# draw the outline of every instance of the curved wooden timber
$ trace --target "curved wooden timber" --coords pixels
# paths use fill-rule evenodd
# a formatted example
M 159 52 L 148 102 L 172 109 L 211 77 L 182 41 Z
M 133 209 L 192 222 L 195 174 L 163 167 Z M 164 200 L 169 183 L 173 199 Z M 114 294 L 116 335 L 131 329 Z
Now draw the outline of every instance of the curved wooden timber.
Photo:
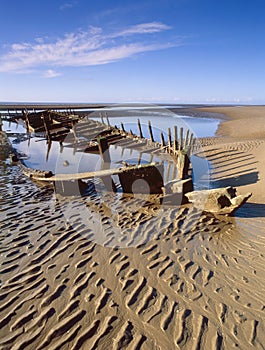
M 60 181 L 69 181 L 74 180 L 89 179 L 97 177 L 102 177 L 114 175 L 124 174 L 127 172 L 132 172 L 137 171 L 141 169 L 144 170 L 144 169 L 148 171 L 150 169 L 155 168 L 159 166 L 158 164 L 153 162 L 153 163 L 144 164 L 140 165 L 132 166 L 128 166 L 116 168 L 102 170 L 90 172 L 85 172 L 73 174 L 57 174 L 55 175 L 51 173 L 47 175 L 47 172 L 42 172 L 27 168 L 23 167 L 24 174 L 33 179 L 39 181 L 53 182 Z

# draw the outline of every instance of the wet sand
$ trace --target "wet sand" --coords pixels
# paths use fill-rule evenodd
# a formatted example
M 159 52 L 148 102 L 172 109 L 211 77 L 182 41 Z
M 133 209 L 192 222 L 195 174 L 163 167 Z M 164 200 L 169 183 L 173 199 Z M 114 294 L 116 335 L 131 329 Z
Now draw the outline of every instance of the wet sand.
M 105 193 L 99 198 L 95 196 L 79 198 L 56 197 L 52 188 L 37 185 L 23 175 L 18 166 L 9 166 L 0 161 L 1 177 L 0 190 L 1 212 L 1 234 L 0 349 L 7 349 L 171 349 L 265 349 L 265 243 L 264 226 L 265 202 L 264 177 L 265 127 L 262 123 L 265 108 L 247 107 L 206 108 L 208 112 L 227 114 L 227 119 L 219 126 L 218 137 L 201 139 L 205 154 L 213 164 L 212 181 L 215 187 L 230 185 L 237 186 L 239 193 L 253 192 L 251 199 L 233 218 L 217 217 L 199 212 L 191 206 L 183 207 L 164 206 L 148 198 L 112 195 Z M 91 224 L 85 226 L 79 216 Z M 252 131 L 249 124 L 259 126 Z M 246 123 L 250 115 L 253 123 Z M 197 108 L 196 113 L 202 113 L 203 109 Z M 122 248 L 116 247 L 118 241 Z

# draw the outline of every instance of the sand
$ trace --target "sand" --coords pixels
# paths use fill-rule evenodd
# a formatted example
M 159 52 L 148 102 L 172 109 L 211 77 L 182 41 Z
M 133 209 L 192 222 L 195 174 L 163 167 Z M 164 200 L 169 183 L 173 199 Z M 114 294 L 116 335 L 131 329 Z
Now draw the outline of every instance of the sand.
M 233 218 L 217 217 L 200 212 L 190 206 L 182 207 L 164 206 L 150 198 L 121 196 L 104 193 L 100 197 L 68 198 L 56 197 L 52 187 L 41 186 L 24 177 L 18 166 L 10 166 L 0 162 L 1 174 L 0 192 L 1 210 L 1 234 L 0 349 L 7 349 L 160 349 L 164 350 L 183 349 L 265 349 L 265 279 L 264 275 L 265 257 L 264 213 L 265 203 L 264 176 L 265 128 L 262 122 L 265 108 L 257 107 L 224 107 L 207 110 L 227 115 L 225 122 L 219 126 L 218 137 L 201 139 L 206 155 L 213 165 L 212 180 L 216 187 L 227 185 L 237 186 L 240 193 L 253 192 L 249 201 Z M 80 219 L 80 215 L 87 222 L 86 226 Z M 122 248 L 114 247 L 119 243 Z

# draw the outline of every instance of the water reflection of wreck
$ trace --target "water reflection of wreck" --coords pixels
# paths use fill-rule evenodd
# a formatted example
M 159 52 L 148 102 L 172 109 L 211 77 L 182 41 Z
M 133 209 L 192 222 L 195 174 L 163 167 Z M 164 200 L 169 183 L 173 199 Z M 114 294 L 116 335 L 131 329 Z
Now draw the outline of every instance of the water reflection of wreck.
M 79 152 L 98 155 L 101 160 L 101 170 L 71 174 L 53 174 L 49 171 L 39 171 L 23 167 L 25 174 L 38 181 L 47 181 L 56 183 L 56 189 L 65 192 L 73 186 L 73 182 L 78 182 L 80 187 L 85 179 L 101 178 L 107 190 L 116 192 L 121 187 L 124 193 L 143 193 L 162 194 L 165 188 L 165 183 L 173 179 L 181 180 L 189 178 L 190 190 L 192 190 L 190 159 L 194 142 L 193 134 L 190 134 L 188 130 L 184 139 L 183 127 L 178 131 L 177 127 L 168 130 L 168 134 L 161 133 L 161 139 L 159 143 L 154 140 L 152 124 L 148 122 L 149 139 L 143 137 L 142 127 L 139 118 L 137 123 L 138 129 L 138 135 L 131 131 L 126 131 L 122 122 L 120 129 L 116 126 L 111 126 L 107 114 L 104 119 L 100 112 L 101 122 L 93 120 L 88 117 L 81 118 L 74 114 L 66 114 L 49 110 L 33 113 L 23 112 L 22 117 L 26 125 L 27 130 L 46 137 L 48 142 L 47 157 L 53 141 L 58 141 L 62 147 L 72 148 L 74 152 Z M 122 159 L 124 154 L 125 150 L 138 153 L 137 161 L 131 164 Z M 113 147 L 120 152 L 121 159 L 120 164 L 113 166 L 110 151 Z M 148 163 L 141 157 L 148 154 L 150 155 Z M 118 183 L 113 180 L 118 178 Z

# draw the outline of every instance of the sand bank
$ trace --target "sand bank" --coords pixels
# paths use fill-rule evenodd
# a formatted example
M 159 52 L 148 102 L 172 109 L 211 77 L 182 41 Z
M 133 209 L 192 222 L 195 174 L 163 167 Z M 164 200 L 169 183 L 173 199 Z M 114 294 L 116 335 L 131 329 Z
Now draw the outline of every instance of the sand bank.
M 254 133 L 245 138 L 224 131 L 223 125 L 232 121 L 240 134 L 240 112 L 220 126 L 222 137 L 202 139 L 206 154 L 214 165 L 213 180 L 218 184 L 235 184 L 243 193 L 252 190 L 254 199 L 233 218 L 218 218 L 198 211 L 192 207 L 166 207 L 142 198 L 106 194 L 100 197 L 70 198 L 56 198 L 52 188 L 39 186 L 23 176 L 19 168 L 0 163 L 1 240 L 0 349 L 145 349 L 173 350 L 178 349 L 265 349 L 265 279 L 264 275 L 265 257 L 264 214 L 264 172 L 264 140 Z M 125 248 L 117 248 L 111 243 L 116 240 L 124 243 Z M 89 227 L 82 222 L 80 215 L 96 225 Z M 231 113 L 220 109 L 216 113 Z
M 199 109 L 202 113 L 203 111 L 223 114 L 227 117 L 219 126 L 216 138 L 202 140 L 207 155 L 214 165 L 214 170 L 212 174 L 212 181 L 218 181 L 222 185 L 230 184 L 239 187 L 240 192 L 252 192 L 253 194 L 251 201 L 255 203 L 265 204 L 265 106 L 242 106 L 240 107 L 212 107 Z

